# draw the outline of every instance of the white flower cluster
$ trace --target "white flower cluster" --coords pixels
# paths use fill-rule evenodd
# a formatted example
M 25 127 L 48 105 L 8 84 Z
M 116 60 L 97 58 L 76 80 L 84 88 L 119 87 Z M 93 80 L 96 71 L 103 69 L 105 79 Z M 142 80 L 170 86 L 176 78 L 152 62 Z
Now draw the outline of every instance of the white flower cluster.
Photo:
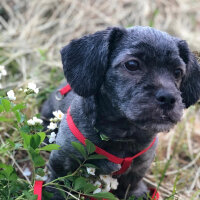
M 8 99 L 12 101 L 16 100 L 15 94 L 13 90 L 11 90 L 7 92 Z
M 107 192 L 111 190 L 111 189 L 116 190 L 118 186 L 119 183 L 118 183 L 117 179 L 112 178 L 110 175 L 100 175 L 100 179 L 105 183 L 105 186 L 102 190 L 102 191 Z
M 34 93 L 38 94 L 39 90 L 40 89 L 36 87 L 36 84 L 31 82 L 32 83 L 28 83 L 28 85 L 26 89 L 23 91 L 26 93 Z
M 5 66 L 1 65 L 0 66 L 0 78 L 1 80 L 2 76 L 6 76 L 7 75 L 7 71 L 5 70 Z
M 61 110 L 56 110 L 58 111 L 54 111 L 53 114 L 55 117 L 50 119 L 51 122 L 56 122 L 61 121 L 64 115 Z
M 56 110 L 58 111 L 54 111 L 53 114 L 55 117 L 50 119 L 50 124 L 46 127 L 51 130 L 55 130 L 58 126 L 57 127 L 57 122 L 61 121 L 64 115 L 60 110 Z M 52 132 L 49 138 L 49 143 L 51 143 L 55 142 L 56 138 L 56 136 L 55 132 Z
M 52 122 L 50 122 L 50 123 L 47 127 L 48 129 L 53 130 L 57 128 L 57 124 Z
M 96 181 L 93 185 L 98 187 L 93 193 L 93 194 L 101 192 L 109 192 L 111 189 L 116 190 L 118 186 L 119 183 L 118 183 L 117 179 L 112 178 L 110 175 L 100 175 L 100 179 L 103 183 L 103 185 L 100 181 Z M 86 169 L 88 174 L 90 174 L 94 176 L 95 174 L 95 168 L 87 167 Z
M 47 127 L 48 129 L 53 130 L 57 128 L 57 126 L 56 122 L 61 121 L 62 117 L 63 119 L 64 114 L 59 110 L 58 111 L 54 111 L 53 114 L 55 117 L 50 119 L 50 123 Z
M 34 118 L 27 121 L 27 122 L 29 126 L 33 126 L 37 124 L 42 124 L 43 122 L 44 121 L 36 117 L 32 117 Z

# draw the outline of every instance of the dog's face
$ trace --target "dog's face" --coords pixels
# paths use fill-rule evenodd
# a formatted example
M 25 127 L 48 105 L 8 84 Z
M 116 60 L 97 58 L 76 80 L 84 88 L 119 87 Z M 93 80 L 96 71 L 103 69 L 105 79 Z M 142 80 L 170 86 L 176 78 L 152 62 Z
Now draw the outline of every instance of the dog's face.
M 168 130 L 181 119 L 182 112 L 184 107 L 188 107 L 196 102 L 200 96 L 200 67 L 192 53 L 189 50 L 186 42 L 149 27 L 135 27 L 130 29 L 110 28 L 82 38 L 78 40 L 73 41 L 61 51 L 63 65 L 65 75 L 69 83 L 76 93 L 84 97 L 87 97 L 102 92 L 109 100 L 114 108 L 118 110 L 122 116 L 126 118 L 133 123 L 139 128 L 156 132 Z

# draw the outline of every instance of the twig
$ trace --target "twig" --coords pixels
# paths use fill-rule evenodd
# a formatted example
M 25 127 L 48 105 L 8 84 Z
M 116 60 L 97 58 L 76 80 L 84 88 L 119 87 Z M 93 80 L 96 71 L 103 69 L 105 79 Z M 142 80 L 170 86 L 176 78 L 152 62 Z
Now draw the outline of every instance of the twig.
M 69 192 L 64 190 L 63 189 L 50 186 L 47 186 L 47 187 L 59 190 L 64 192 L 67 193 L 67 194 L 75 199 L 79 200 L 81 200 Z

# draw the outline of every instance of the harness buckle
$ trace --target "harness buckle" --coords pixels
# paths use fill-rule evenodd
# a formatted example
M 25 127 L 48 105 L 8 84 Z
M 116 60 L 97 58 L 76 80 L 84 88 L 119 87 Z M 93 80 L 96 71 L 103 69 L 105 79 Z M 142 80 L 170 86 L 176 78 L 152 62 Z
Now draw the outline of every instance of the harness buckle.
M 57 90 L 55 96 L 56 100 L 60 101 L 61 100 L 64 98 L 64 95 L 61 95 L 60 90 Z

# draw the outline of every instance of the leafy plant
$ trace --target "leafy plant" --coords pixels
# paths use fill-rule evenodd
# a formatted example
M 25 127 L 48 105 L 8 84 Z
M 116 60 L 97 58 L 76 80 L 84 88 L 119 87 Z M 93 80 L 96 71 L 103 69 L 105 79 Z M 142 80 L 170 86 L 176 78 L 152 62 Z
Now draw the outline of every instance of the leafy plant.
M 45 131 L 41 120 L 38 115 L 28 120 L 27 112 L 28 106 L 35 96 L 38 89 L 34 86 L 35 92 L 29 88 L 30 89 L 20 89 L 18 92 L 19 97 L 16 98 L 14 91 L 8 92 L 8 96 L 0 96 L 0 121 L 3 126 L 9 126 L 9 133 L 0 136 L 1 141 L 3 141 L 0 147 L 0 154 L 7 158 L 0 165 L 0 199 L 4 200 L 21 199 L 29 199 L 33 200 L 37 199 L 37 195 L 33 195 L 33 187 L 35 180 L 39 177 L 42 179 L 46 174 L 44 169 L 46 161 L 44 156 L 42 155 L 42 151 L 49 152 L 53 150 L 59 150 L 59 145 L 55 144 L 45 144 L 44 141 L 47 136 L 47 134 L 50 130 Z M 95 185 L 95 181 L 100 180 L 102 183 L 102 187 L 106 184 L 98 178 L 100 177 L 91 175 L 91 172 L 87 171 L 88 169 L 94 172 L 97 167 L 89 162 L 90 160 L 99 159 L 105 159 L 105 157 L 95 153 L 96 146 L 88 140 L 86 140 L 86 148 L 81 144 L 76 142 L 72 142 L 72 146 L 79 152 L 84 159 L 82 163 L 75 155 L 70 155 L 77 163 L 78 161 L 79 166 L 74 172 L 70 173 L 65 176 L 44 184 L 44 187 L 53 187 L 60 191 L 64 197 L 73 199 L 91 197 L 99 199 L 105 198 L 113 200 L 116 199 L 114 195 L 108 191 L 94 192 L 100 187 Z M 28 162 L 32 171 L 30 181 L 27 175 L 23 175 L 23 171 L 16 160 L 12 156 L 14 152 L 21 153 L 26 152 Z M 52 195 L 44 190 L 45 199 L 49 199 Z M 14 161 L 12 164 L 8 158 L 12 157 Z M 15 170 L 17 168 L 21 169 L 21 173 Z M 54 118 L 54 122 L 59 120 Z

